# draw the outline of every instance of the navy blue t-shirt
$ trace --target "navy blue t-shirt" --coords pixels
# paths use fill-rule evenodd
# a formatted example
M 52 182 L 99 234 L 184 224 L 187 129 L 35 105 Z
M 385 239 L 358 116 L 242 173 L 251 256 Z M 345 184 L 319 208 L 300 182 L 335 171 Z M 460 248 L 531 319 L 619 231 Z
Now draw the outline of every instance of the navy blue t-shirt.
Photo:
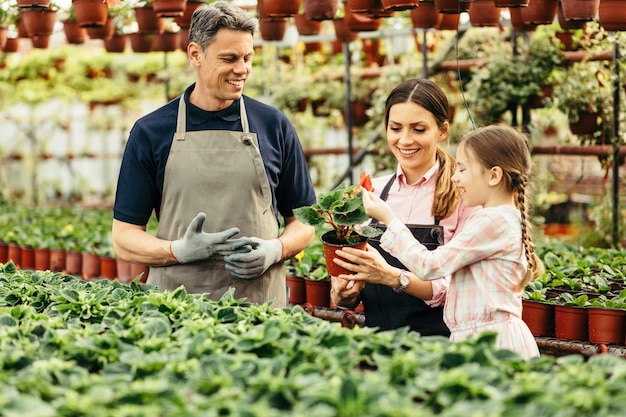
M 137 225 L 146 225 L 154 209 L 158 219 L 162 196 L 165 168 L 176 127 L 179 97 L 151 113 L 137 120 L 130 132 L 129 138 L 125 148 L 118 180 L 114 210 L 114 219 Z M 278 110 L 244 95 L 246 111 L 251 132 L 257 135 L 261 154 L 272 192 L 274 212 L 286 217 L 293 217 L 293 208 L 314 204 L 316 199 L 307 164 L 296 131 L 286 116 Z M 184 93 L 187 106 L 187 131 L 216 130 L 242 131 L 239 99 L 227 108 L 216 112 L 205 111 L 189 102 L 188 98 L 195 85 L 191 85 Z

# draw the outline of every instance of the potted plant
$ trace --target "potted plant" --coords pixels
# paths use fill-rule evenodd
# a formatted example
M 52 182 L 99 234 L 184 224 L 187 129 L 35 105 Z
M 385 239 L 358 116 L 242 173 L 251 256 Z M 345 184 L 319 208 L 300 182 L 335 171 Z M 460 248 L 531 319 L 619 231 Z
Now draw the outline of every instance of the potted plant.
M 365 212 L 362 201 L 361 185 L 355 185 L 349 186 L 341 185 L 328 192 L 323 192 L 318 195 L 317 203 L 311 206 L 306 206 L 295 209 L 294 214 L 298 220 L 306 224 L 317 226 L 322 225 L 330 226 L 331 230 L 321 234 L 320 239 L 323 244 L 327 268 L 330 275 L 334 276 L 351 273 L 333 262 L 336 250 L 342 247 L 350 246 L 364 248 L 368 238 L 379 236 L 382 232 L 376 228 L 363 224 L 371 219 Z
M 626 290 L 622 290 L 619 295 L 613 297 L 609 297 L 602 295 L 589 301 L 587 308 L 588 320 L 588 328 L 589 342 L 594 343 L 617 344 L 624 343 L 626 316 Z

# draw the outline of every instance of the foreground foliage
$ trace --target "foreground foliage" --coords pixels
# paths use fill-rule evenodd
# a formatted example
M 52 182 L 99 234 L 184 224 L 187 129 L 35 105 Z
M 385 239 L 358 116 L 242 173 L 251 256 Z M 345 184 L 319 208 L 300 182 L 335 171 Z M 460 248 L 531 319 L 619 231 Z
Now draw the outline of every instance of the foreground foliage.
M 541 358 L 526 362 L 510 352 L 493 350 L 493 333 L 468 342 L 453 344 L 443 337 L 423 337 L 401 330 L 377 333 L 368 328 L 345 329 L 336 324 L 312 317 L 300 308 L 273 309 L 268 305 L 249 305 L 228 293 L 219 301 L 208 301 L 201 295 L 188 295 L 183 289 L 162 293 L 150 286 L 103 280 L 89 283 L 61 273 L 17 271 L 11 262 L 0 266 L 0 416 L 8 416 L 308 416 L 531 416 L 618 416 L 626 409 L 626 361 L 613 356 Z

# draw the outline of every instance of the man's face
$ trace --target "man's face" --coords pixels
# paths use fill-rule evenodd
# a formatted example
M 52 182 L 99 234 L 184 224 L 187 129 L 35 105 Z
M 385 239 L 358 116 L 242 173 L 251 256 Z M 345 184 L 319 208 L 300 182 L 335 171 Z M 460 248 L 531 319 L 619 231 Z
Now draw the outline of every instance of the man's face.
M 218 110 L 226 107 L 241 97 L 246 80 L 250 73 L 252 65 L 252 57 L 254 53 L 252 34 L 248 32 L 228 29 L 219 29 L 213 43 L 208 46 L 204 53 L 196 43 L 190 51 L 190 62 L 196 69 L 197 78 L 196 89 L 199 94 L 200 106 L 206 110 Z

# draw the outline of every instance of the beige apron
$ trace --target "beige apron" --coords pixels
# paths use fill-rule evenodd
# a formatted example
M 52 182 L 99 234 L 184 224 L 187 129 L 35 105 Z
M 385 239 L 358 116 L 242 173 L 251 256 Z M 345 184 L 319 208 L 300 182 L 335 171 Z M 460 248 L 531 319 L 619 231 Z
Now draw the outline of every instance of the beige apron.
M 235 237 L 258 237 L 264 239 L 274 239 L 278 237 L 279 230 L 272 206 L 272 195 L 260 152 L 256 135 L 250 132 L 243 97 L 240 100 L 240 114 L 243 132 L 215 130 L 186 132 L 186 100 L 181 96 L 178 112 L 177 128 L 171 147 L 165 171 L 163 193 L 157 237 L 169 240 L 179 239 L 183 236 L 189 224 L 199 211 L 207 214 L 203 229 L 206 232 L 218 232 L 237 226 L 241 233 Z M 218 300 L 231 287 L 235 287 L 235 298 L 246 298 L 248 302 L 261 303 L 273 300 L 273 307 L 283 308 L 286 304 L 286 287 L 284 266 L 282 262 L 272 266 L 259 279 L 245 280 L 233 277 L 226 269 L 221 256 L 211 260 L 160 267 L 151 267 L 148 279 L 149 284 L 157 285 L 160 290 L 173 290 L 183 285 L 189 293 L 210 293 L 209 299 Z

